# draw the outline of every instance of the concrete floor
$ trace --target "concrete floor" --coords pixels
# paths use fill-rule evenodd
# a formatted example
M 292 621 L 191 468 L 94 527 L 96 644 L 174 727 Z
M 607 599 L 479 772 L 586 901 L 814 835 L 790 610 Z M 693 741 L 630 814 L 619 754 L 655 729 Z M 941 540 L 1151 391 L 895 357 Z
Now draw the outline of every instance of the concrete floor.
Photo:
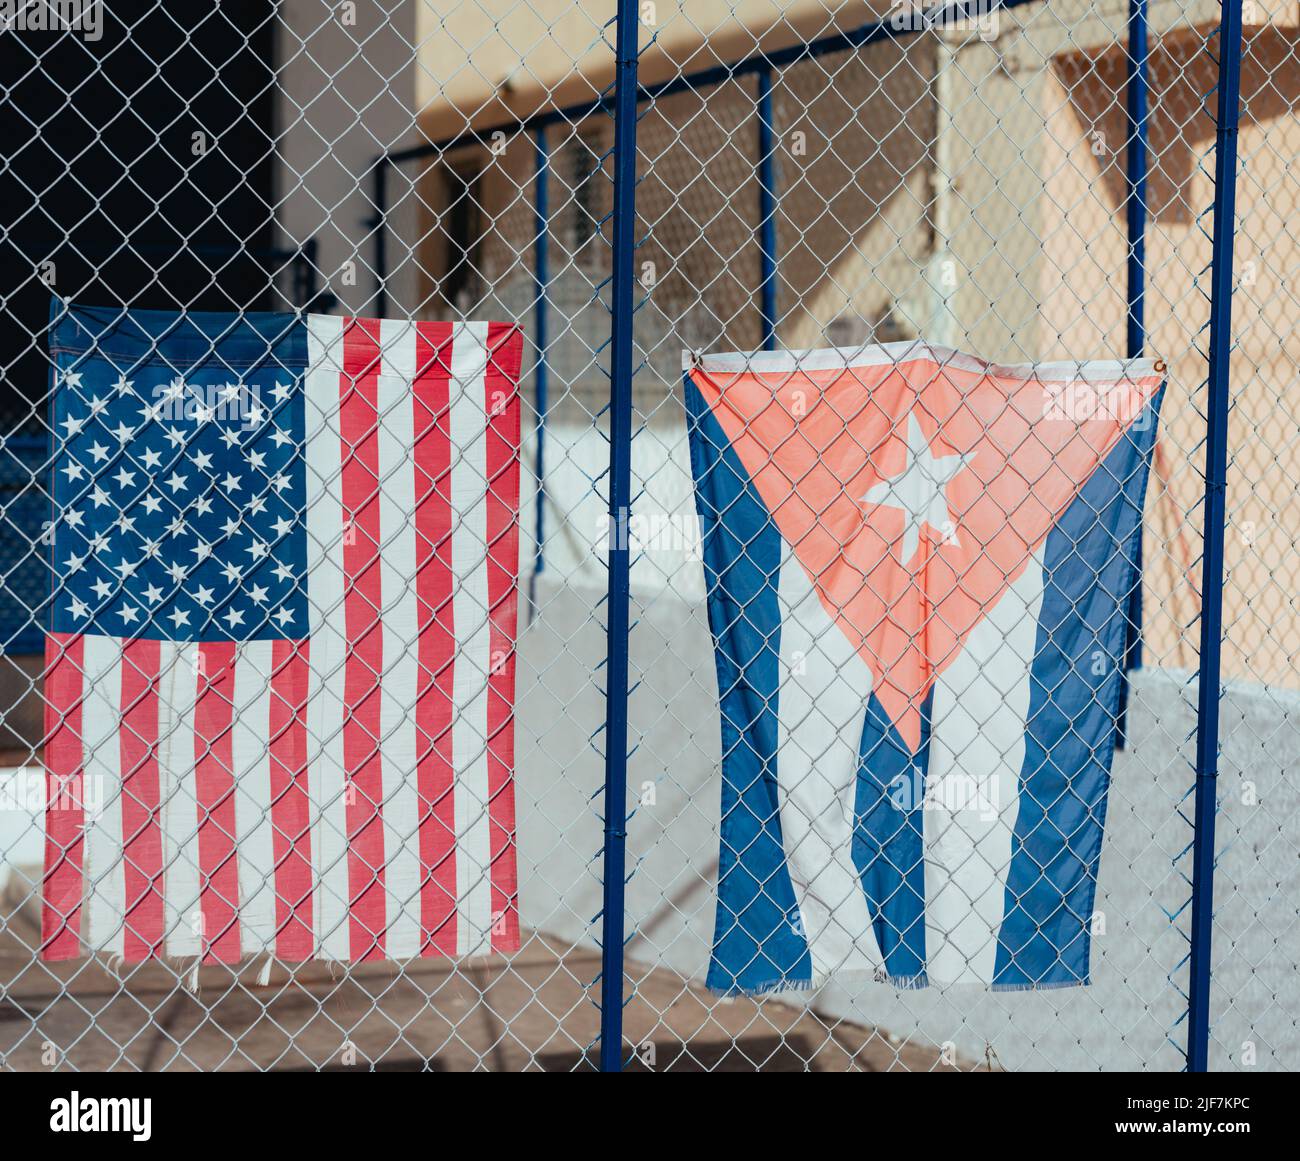
M 292 974 L 277 965 L 266 984 L 257 984 L 258 964 L 247 964 L 235 973 L 217 965 L 199 971 L 197 995 L 187 989 L 170 965 L 143 965 L 118 977 L 95 959 L 46 966 L 32 960 L 33 915 L 25 909 L 0 935 L 0 1067 L 26 1071 L 55 1067 L 84 1070 L 466 1071 L 567 1071 L 594 1068 L 590 1049 L 599 1027 L 598 954 L 533 934 L 516 956 L 486 958 L 454 966 L 442 960 L 366 965 L 349 972 L 323 964 L 309 965 Z M 667 970 L 630 965 L 625 1026 L 634 1071 L 816 1071 L 953 1070 L 930 1049 L 904 1044 L 874 1029 L 819 1017 L 808 1010 L 773 1000 L 719 1001 Z

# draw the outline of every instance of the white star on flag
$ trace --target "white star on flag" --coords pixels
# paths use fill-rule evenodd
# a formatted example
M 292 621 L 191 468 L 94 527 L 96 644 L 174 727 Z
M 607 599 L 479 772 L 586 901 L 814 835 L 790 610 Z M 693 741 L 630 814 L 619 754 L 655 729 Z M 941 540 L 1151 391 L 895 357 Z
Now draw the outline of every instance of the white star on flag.
M 946 499 L 946 487 L 973 457 L 968 455 L 934 456 L 914 413 L 908 413 L 907 458 L 902 472 L 875 485 L 862 496 L 860 502 L 895 508 L 905 515 L 900 562 L 904 565 L 910 564 L 918 549 L 923 525 L 927 524 L 952 543 L 957 544 L 954 521 Z

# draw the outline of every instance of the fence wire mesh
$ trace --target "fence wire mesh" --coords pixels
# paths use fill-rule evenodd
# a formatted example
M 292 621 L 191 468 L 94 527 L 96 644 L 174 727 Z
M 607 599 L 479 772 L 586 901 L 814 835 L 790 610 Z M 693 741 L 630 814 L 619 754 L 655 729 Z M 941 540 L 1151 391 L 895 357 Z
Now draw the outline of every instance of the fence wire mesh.
M 621 992 L 627 1066 L 650 1070 L 1176 1070 L 1185 1066 L 1210 304 L 1220 6 L 1210 0 L 1076 0 L 964 5 L 939 17 L 905 1 L 846 7 L 821 0 L 639 6 L 632 486 L 626 946 L 623 980 L 601 981 L 607 640 L 610 512 L 615 54 L 612 6 L 570 0 L 245 1 L 174 6 L 125 2 L 13 6 L 0 42 L 9 135 L 0 145 L 4 264 L 0 578 L 0 1060 L 7 1069 L 580 1069 L 594 1065 L 603 986 Z M 517 499 L 519 612 L 513 697 L 515 827 L 491 848 L 455 856 L 466 878 L 485 883 L 504 842 L 518 857 L 518 952 L 422 946 L 407 956 L 305 959 L 249 951 L 213 963 L 208 942 L 123 962 L 132 923 L 120 906 L 107 941 L 51 963 L 41 894 L 69 832 L 49 833 L 46 767 L 69 714 L 50 686 L 65 649 L 47 646 L 59 607 L 78 593 L 61 552 L 99 552 L 55 477 L 80 455 L 52 400 L 78 366 L 52 353 L 51 319 L 74 305 L 153 309 L 515 324 L 523 333 Z M 1126 691 L 1106 795 L 1084 812 L 1106 834 L 1089 914 L 1090 986 L 998 991 L 966 979 L 902 989 L 879 972 L 818 974 L 810 988 L 725 996 L 706 985 L 726 849 L 722 769 L 731 743 L 709 606 L 723 582 L 706 567 L 681 352 L 901 351 L 908 342 L 1015 366 L 1159 358 L 1165 386 L 1140 524 L 1141 593 L 1125 607 L 1124 648 L 1101 658 L 1098 689 Z M 1300 8 L 1282 0 L 1245 0 L 1234 294 L 1211 1068 L 1298 1068 L 1297 729 L 1297 409 L 1287 393 L 1297 374 Z M 806 712 L 783 726 L 774 768 L 793 756 L 806 784 L 784 787 L 781 824 L 817 843 L 825 819 L 791 817 L 830 767 L 845 660 L 818 691 L 797 667 L 776 688 L 808 696 Z M 84 868 L 87 911 L 122 864 L 133 800 L 112 705 L 94 717 L 119 771 L 76 839 L 107 827 L 118 854 Z M 162 837 L 157 889 L 192 881 L 202 933 L 215 869 L 197 840 L 228 824 L 214 802 Z M 957 834 L 970 870 L 956 889 L 1002 884 L 1007 854 L 969 831 L 971 811 L 925 809 L 924 835 Z M 147 491 L 127 482 L 85 514 L 107 542 L 148 509 Z M 264 774 L 271 743 L 232 754 L 209 743 L 236 796 Z M 142 470 L 149 417 L 115 441 L 104 472 Z M 395 771 L 383 807 L 418 781 L 420 757 L 370 745 Z M 210 436 L 187 415 L 167 463 L 195 464 Z M 283 850 L 238 889 L 280 891 Z M 1002 749 L 991 722 L 973 713 L 968 746 Z M 983 963 L 998 945 L 995 931 L 952 944 Z M 462 801 L 487 827 L 500 787 Z M 105 598 L 141 601 L 128 567 Z M 830 899 L 825 931 L 843 933 L 848 901 Z M 839 626 L 806 646 L 831 666 Z M 157 341 L 161 382 L 187 375 Z M 466 517 L 482 560 L 503 551 Z M 1006 642 L 1033 619 L 991 619 Z M 312 615 L 348 637 L 341 606 Z M 408 829 L 416 832 L 438 807 L 422 796 Z M 970 680 L 1007 663 L 994 647 Z M 185 805 L 184 772 L 161 771 Z M 383 360 L 407 331 L 382 331 Z M 502 478 L 478 471 L 489 503 Z M 475 729 L 462 706 L 449 730 Z M 476 599 L 461 576 L 451 601 Z M 437 875 L 424 863 L 413 897 Z

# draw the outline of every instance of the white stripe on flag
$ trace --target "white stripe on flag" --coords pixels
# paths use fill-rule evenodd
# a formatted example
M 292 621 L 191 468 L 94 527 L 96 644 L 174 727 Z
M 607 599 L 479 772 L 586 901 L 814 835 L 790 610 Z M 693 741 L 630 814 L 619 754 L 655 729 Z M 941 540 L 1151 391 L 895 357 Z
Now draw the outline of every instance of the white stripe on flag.
M 1043 589 L 1042 555 L 1034 554 L 1022 574 L 975 627 L 964 646 L 936 681 L 924 813 L 927 974 L 932 983 L 992 982 L 1004 908 L 1013 832 L 1019 809 L 1019 780 L 1024 758 L 1031 678 Z
M 276 920 L 274 861 L 271 818 L 269 723 L 273 641 L 267 640 L 244 641 L 237 649 L 234 666 L 232 741 L 240 912 L 241 951 L 246 955 L 273 951 Z
M 91 950 L 124 955 L 125 878 L 123 857 L 121 751 L 120 725 L 123 717 L 121 669 L 122 643 L 115 638 L 89 634 L 84 637 L 82 730 L 86 795 L 85 860 L 88 909 L 85 942 Z
M 422 937 L 420 888 L 421 866 L 418 839 L 417 733 L 416 708 L 419 686 L 417 595 L 415 585 L 416 559 L 413 382 L 416 369 L 416 329 L 414 323 L 384 321 L 381 325 L 382 369 L 377 385 L 378 430 L 377 434 L 380 516 L 383 667 L 380 680 L 383 796 L 382 816 L 385 840 L 386 950 L 388 958 L 404 958 L 419 954 Z
M 311 314 L 308 318 L 308 366 L 304 381 L 306 464 L 307 585 L 309 613 L 309 687 L 307 717 L 308 774 L 311 798 L 311 852 L 313 868 L 313 918 L 318 958 L 350 959 L 348 842 L 345 767 L 343 758 L 344 690 L 346 643 L 344 632 L 343 535 L 341 497 L 341 439 L 338 414 L 343 363 L 344 319 Z
M 491 947 L 490 828 L 487 746 L 488 675 L 490 664 L 489 600 L 487 579 L 486 428 L 487 323 L 471 323 L 456 326 L 451 360 L 449 426 L 452 460 L 451 476 L 453 612 L 456 640 L 456 660 L 453 683 L 452 755 L 456 773 L 455 808 L 458 911 L 458 955 L 487 953 Z
M 851 842 L 854 826 L 858 760 L 872 677 L 870 670 L 825 609 L 801 563 L 785 543 L 778 587 L 780 619 L 777 778 L 782 836 L 789 871 L 810 952 L 815 980 L 833 971 L 874 969 L 882 963 L 864 892 L 852 860 Z
M 197 684 L 198 644 L 164 641 L 160 643 L 159 680 L 159 769 L 165 851 L 164 872 L 166 955 L 183 957 L 200 955 L 200 868 L 198 842 L 198 806 L 194 776 L 195 758 L 194 715 Z

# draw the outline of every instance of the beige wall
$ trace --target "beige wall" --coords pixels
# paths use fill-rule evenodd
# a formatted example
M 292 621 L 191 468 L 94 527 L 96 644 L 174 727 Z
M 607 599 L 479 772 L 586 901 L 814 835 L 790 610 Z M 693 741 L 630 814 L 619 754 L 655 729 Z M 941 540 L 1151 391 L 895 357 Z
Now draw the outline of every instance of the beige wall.
M 460 132 L 467 123 L 482 127 L 525 117 L 542 108 L 581 103 L 599 96 L 614 78 L 614 0 L 459 0 L 418 0 L 417 26 L 421 65 L 416 84 L 416 101 L 426 133 L 435 141 Z M 675 75 L 750 56 L 759 47 L 779 47 L 867 22 L 873 11 L 889 11 L 884 0 L 805 0 L 687 0 L 683 4 L 657 0 L 643 6 L 641 80 L 652 85 Z
M 1234 308 L 1227 556 L 1225 673 L 1274 684 L 1299 685 L 1300 615 L 1294 596 L 1300 585 L 1300 513 L 1294 500 L 1300 484 L 1300 426 L 1295 391 L 1300 375 L 1300 334 L 1293 290 L 1300 267 L 1300 189 L 1295 164 L 1300 152 L 1300 68 L 1296 62 L 1295 21 L 1248 28 L 1244 67 Z M 1148 351 L 1168 360 L 1169 378 L 1147 520 L 1145 620 L 1148 657 L 1152 662 L 1193 668 L 1196 659 L 1210 251 L 1214 124 L 1202 97 L 1215 89 L 1215 64 L 1203 50 L 1205 30 L 1166 36 L 1152 55 L 1153 118 L 1147 249 Z M 1122 55 L 1115 50 L 1058 54 L 1043 89 L 1050 114 L 1043 165 L 1041 294 L 1044 356 L 1106 349 L 1122 341 L 1124 330 L 1123 154 L 1090 146 L 1099 130 L 1108 142 L 1123 141 Z

